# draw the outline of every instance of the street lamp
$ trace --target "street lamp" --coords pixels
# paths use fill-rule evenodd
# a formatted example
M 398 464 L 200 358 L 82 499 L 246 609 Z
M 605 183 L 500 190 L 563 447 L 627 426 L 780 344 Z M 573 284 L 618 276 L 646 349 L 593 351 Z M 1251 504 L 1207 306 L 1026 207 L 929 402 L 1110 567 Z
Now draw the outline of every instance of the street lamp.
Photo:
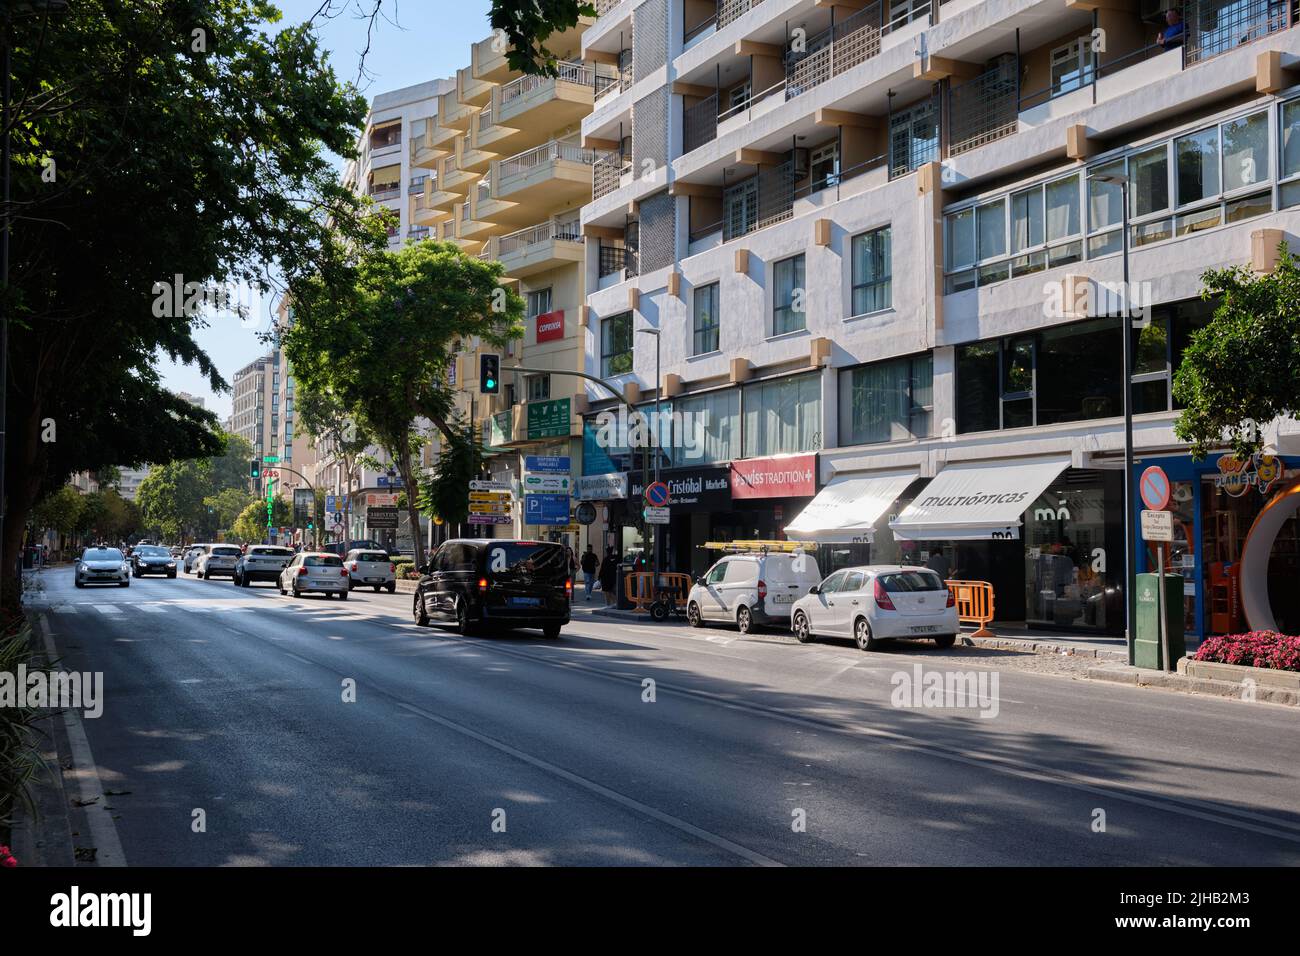
M 655 339 L 656 358 L 655 362 L 656 374 L 653 425 L 655 433 L 655 448 L 654 475 L 655 481 L 659 482 L 659 475 L 661 451 L 659 431 L 660 427 L 660 403 L 662 392 L 660 370 L 660 352 L 661 338 L 659 329 L 647 327 L 637 330 L 641 333 L 652 335 Z M 652 538 L 652 597 L 658 589 L 659 537 L 656 529 Z M 646 483 L 646 477 L 643 473 L 643 487 Z M 648 531 L 649 522 L 643 521 Z M 644 486 L 643 488 L 643 509 L 644 507 Z
M 1122 202 L 1122 359 L 1123 365 L 1122 388 L 1122 405 L 1124 420 L 1123 526 L 1124 530 L 1125 616 L 1125 632 L 1130 666 L 1134 661 L 1134 650 L 1132 621 L 1136 566 L 1133 536 L 1133 511 L 1132 476 L 1134 452 L 1131 392 L 1132 386 L 1132 331 L 1130 305 L 1129 230 L 1129 178 L 1122 174 L 1097 173 L 1088 177 L 1089 181 L 1120 187 Z

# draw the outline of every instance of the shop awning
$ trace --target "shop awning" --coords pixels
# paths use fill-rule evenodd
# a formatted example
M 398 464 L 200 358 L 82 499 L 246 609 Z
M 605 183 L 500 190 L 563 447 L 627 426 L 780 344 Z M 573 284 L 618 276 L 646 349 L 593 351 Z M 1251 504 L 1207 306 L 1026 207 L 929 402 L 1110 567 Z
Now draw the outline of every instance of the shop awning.
M 918 478 L 918 470 L 907 471 L 838 477 L 821 490 L 803 510 L 784 530 L 789 537 L 796 540 L 809 540 L 827 544 L 872 543 L 873 526 L 911 482 Z
M 946 466 L 890 524 L 896 538 L 907 540 L 962 540 L 1019 539 L 1022 514 L 1070 464 L 1070 457 L 1062 457 L 958 463 Z

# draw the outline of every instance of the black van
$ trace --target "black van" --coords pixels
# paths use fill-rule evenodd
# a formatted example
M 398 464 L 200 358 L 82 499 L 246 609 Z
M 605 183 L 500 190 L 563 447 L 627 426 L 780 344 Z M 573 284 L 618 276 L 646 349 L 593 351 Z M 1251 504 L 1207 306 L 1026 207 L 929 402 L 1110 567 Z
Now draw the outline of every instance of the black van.
M 443 543 L 420 570 L 421 575 L 414 598 L 413 615 L 417 624 L 453 622 L 465 636 L 476 633 L 485 625 L 497 625 L 501 630 L 517 627 L 540 627 L 547 638 L 558 637 L 562 626 L 569 623 L 573 583 L 565 547 L 553 542 L 500 539 L 453 539 Z

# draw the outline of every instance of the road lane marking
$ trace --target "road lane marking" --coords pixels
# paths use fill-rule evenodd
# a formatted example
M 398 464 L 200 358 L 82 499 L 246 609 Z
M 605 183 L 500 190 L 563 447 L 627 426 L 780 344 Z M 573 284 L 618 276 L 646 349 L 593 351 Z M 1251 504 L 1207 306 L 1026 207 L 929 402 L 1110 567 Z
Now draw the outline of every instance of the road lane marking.
M 104 615 L 119 615 L 122 613 L 120 608 L 119 608 L 114 605 L 99 604 L 101 605 L 92 605 L 95 610 Z
M 782 863 L 719 835 L 664 812 L 540 758 L 536 757 L 449 719 L 398 700 L 398 706 L 453 731 L 461 734 L 604 798 L 710 844 L 729 853 L 740 857 L 760 866 L 783 867 Z
M 106 801 L 96 764 L 78 712 L 75 708 L 65 708 L 59 712 L 68 738 L 73 764 L 73 775 L 80 795 L 79 799 L 85 810 L 84 815 L 97 851 L 95 866 L 126 866 L 126 861 L 118 832 L 110 814 L 102 810 Z M 47 616 L 42 614 L 39 621 L 48 662 L 57 662 L 59 658 Z

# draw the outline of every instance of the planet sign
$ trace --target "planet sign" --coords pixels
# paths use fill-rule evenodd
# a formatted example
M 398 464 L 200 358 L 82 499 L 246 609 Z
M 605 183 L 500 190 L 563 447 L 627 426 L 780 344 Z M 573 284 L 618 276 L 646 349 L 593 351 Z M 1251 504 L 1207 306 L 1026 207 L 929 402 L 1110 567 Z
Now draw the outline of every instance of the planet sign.
M 1139 485 L 1141 498 L 1149 510 L 1160 511 L 1165 509 L 1169 503 L 1171 492 L 1170 480 L 1164 470 L 1158 466 L 1150 466 L 1142 473 Z

